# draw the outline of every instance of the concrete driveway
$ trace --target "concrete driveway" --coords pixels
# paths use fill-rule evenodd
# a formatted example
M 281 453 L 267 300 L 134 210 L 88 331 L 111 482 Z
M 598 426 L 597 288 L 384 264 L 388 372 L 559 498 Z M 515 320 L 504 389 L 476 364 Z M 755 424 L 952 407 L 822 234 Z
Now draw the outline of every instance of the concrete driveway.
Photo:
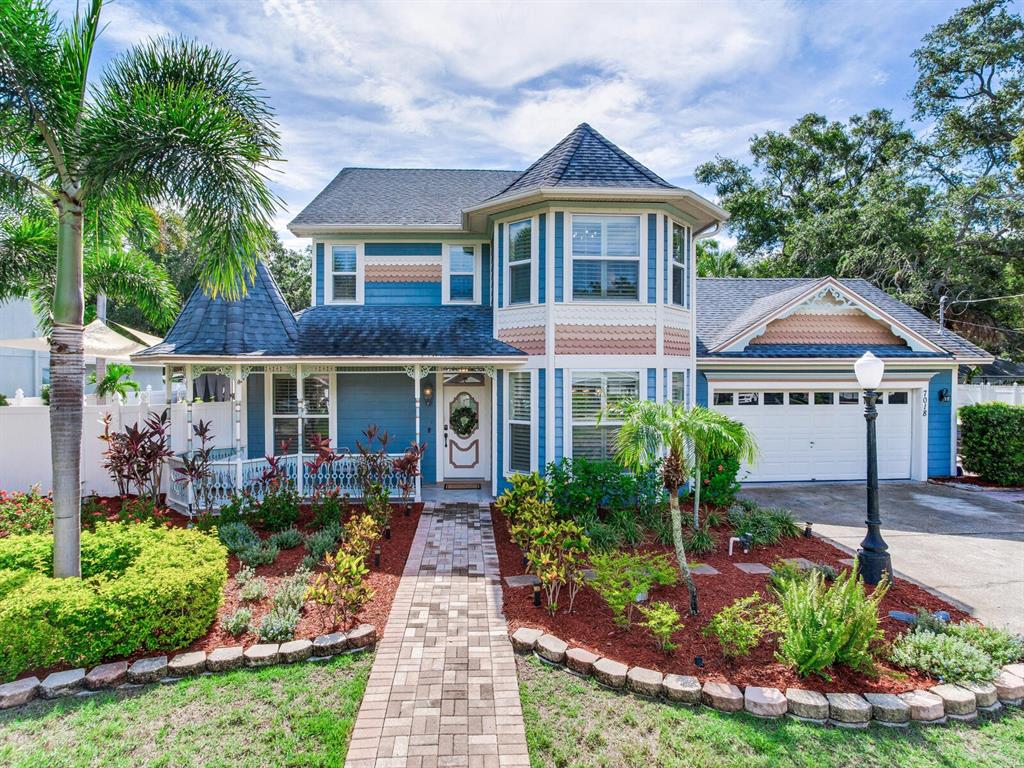
M 1024 634 L 1024 506 L 991 493 L 959 490 L 921 482 L 884 482 L 880 484 L 880 504 L 884 535 L 897 573 L 925 585 L 962 606 L 984 623 Z M 865 535 L 865 489 L 863 483 L 780 483 L 745 485 L 740 495 L 756 499 L 760 504 L 788 507 L 800 521 L 811 521 L 815 532 L 854 552 Z

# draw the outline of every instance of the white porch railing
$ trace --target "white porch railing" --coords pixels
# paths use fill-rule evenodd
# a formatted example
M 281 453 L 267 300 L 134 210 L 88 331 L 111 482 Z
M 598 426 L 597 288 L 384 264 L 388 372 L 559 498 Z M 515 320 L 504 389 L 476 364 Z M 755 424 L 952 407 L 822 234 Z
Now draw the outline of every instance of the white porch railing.
M 228 503 L 236 493 L 244 493 L 256 499 L 262 499 L 265 488 L 263 478 L 270 466 L 265 457 L 244 458 L 232 449 L 214 449 L 211 453 L 211 475 L 200 488 L 193 488 L 188 480 L 175 470 L 183 466 L 183 454 L 176 455 L 168 460 L 169 477 L 167 499 L 168 505 L 190 515 L 198 508 L 197 503 L 208 502 L 212 509 L 218 509 Z M 360 498 L 361 492 L 358 480 L 358 468 L 363 459 L 358 456 L 346 455 L 315 473 L 302 461 L 302 481 L 303 497 L 308 498 L 315 489 L 335 490 L 341 495 L 347 494 L 354 499 Z M 393 500 L 401 500 L 402 473 L 390 469 L 382 480 Z M 297 487 L 298 454 L 279 456 L 287 480 Z M 397 459 L 404 454 L 389 454 L 389 459 Z

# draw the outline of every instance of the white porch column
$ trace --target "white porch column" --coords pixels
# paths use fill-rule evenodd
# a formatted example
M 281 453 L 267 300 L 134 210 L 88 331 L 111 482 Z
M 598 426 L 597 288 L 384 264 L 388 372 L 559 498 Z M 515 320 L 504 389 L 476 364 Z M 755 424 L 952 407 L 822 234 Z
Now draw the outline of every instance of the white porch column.
M 415 413 L 415 442 L 418 450 L 420 444 L 421 424 L 421 416 L 420 412 L 421 400 L 421 364 L 414 364 L 414 391 Z M 422 460 L 420 463 L 420 470 L 415 479 L 415 500 L 419 502 L 421 494 L 421 486 Z
M 233 445 L 235 458 L 235 487 L 239 492 L 242 487 L 242 462 L 243 458 L 241 447 L 241 409 L 243 400 L 244 386 L 240 364 L 235 364 L 233 372 L 233 392 L 232 390 L 234 423 Z
M 504 425 L 498 423 L 498 414 L 497 385 L 498 377 L 502 375 L 502 369 L 496 369 L 491 381 L 491 418 L 492 438 L 491 442 L 492 496 L 497 496 L 499 474 L 502 470 L 497 461 L 497 455 L 499 435 L 504 435 Z M 507 414 L 503 414 L 505 418 L 508 418 Z
M 173 374 L 173 366 L 165 364 L 163 367 L 164 377 L 165 402 L 169 419 L 171 420 L 171 427 L 168 431 L 167 436 L 167 441 L 168 449 L 172 449 L 173 445 L 172 435 L 173 435 L 172 384 Z
M 192 427 L 193 411 L 193 368 L 192 364 L 185 364 L 185 383 L 186 423 L 185 427 L 186 433 L 186 450 L 190 457 L 193 449 L 193 431 Z M 194 501 L 194 489 L 192 483 L 189 481 L 187 494 L 188 512 L 191 517 Z
M 298 442 L 296 453 L 297 460 L 296 469 L 296 490 L 300 497 L 304 496 L 303 489 L 303 451 L 305 406 L 304 391 L 304 375 L 302 363 L 296 365 L 297 406 L 298 418 L 297 438 Z

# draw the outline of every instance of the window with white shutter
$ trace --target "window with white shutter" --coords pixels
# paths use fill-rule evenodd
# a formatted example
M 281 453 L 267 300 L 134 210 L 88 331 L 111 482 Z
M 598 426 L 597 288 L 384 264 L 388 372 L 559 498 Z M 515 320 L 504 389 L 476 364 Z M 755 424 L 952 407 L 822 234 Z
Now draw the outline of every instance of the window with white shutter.
M 271 412 L 274 455 L 296 453 L 298 448 L 299 421 L 297 382 L 295 377 L 287 374 L 274 374 L 273 379 Z M 314 375 L 304 378 L 305 414 L 303 421 L 303 452 L 312 452 L 310 438 L 316 434 L 326 437 L 330 437 L 329 404 L 329 380 L 327 375 Z
M 514 472 L 529 473 L 532 469 L 531 456 L 532 452 L 531 435 L 532 399 L 531 372 L 509 372 L 509 469 Z
M 572 374 L 571 394 L 572 438 L 572 457 L 583 457 L 597 460 L 612 459 L 615 453 L 615 441 L 621 422 L 614 419 L 603 418 L 598 426 L 598 415 L 604 412 L 609 406 L 639 397 L 639 372 L 576 372 Z
M 637 301 L 639 297 L 640 245 L 640 216 L 607 216 L 573 215 L 572 220 L 572 279 L 574 300 L 604 300 Z
M 529 304 L 532 299 L 532 219 L 526 219 L 508 224 L 508 264 L 509 304 Z
M 687 271 L 689 248 L 689 229 L 673 221 L 672 225 L 671 248 L 671 290 L 672 304 L 679 306 L 688 306 Z
M 357 272 L 358 262 L 357 247 L 353 245 L 331 245 L 332 278 L 332 302 L 355 302 L 357 298 Z

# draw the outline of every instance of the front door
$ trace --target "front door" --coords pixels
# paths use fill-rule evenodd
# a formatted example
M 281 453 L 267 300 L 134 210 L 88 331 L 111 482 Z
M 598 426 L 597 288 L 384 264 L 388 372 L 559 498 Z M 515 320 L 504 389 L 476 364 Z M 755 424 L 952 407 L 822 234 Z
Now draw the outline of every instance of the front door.
M 484 373 L 461 373 L 446 375 L 444 383 L 442 397 L 442 445 L 444 460 L 444 479 L 467 478 L 489 481 L 491 464 L 490 449 L 491 424 L 490 419 L 490 380 Z

